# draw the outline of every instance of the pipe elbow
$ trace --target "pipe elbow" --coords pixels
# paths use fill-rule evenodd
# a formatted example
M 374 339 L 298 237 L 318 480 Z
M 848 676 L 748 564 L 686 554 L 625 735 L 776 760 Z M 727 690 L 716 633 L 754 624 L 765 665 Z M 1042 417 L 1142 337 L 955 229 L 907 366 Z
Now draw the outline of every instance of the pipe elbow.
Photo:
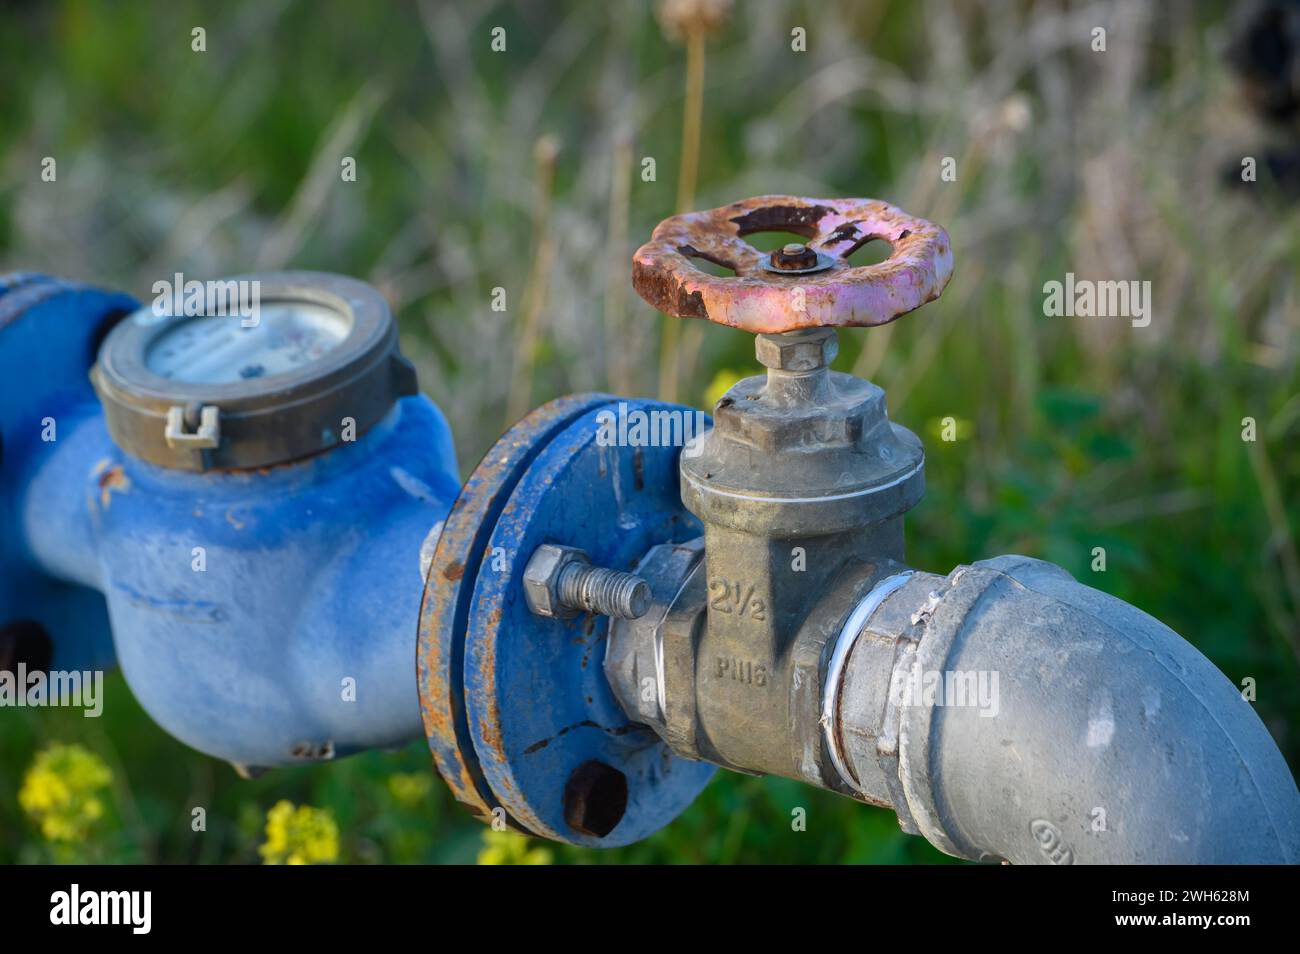
M 884 601 L 863 633 L 900 637 L 879 732 L 843 732 L 850 763 L 879 762 L 892 741 L 900 791 L 893 801 L 904 827 L 921 833 L 943 850 L 959 857 L 1027 863 L 1293 863 L 1300 861 L 1300 795 L 1286 763 L 1251 704 L 1210 661 L 1166 626 L 1127 603 L 1083 585 L 1053 564 L 1021 557 L 1003 557 L 957 569 L 947 579 L 920 573 Z

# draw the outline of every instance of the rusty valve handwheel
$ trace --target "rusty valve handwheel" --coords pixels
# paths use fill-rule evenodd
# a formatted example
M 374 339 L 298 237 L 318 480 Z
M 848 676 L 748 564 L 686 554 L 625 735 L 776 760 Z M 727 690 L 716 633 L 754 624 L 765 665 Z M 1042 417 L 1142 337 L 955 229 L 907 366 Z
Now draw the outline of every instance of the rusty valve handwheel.
M 815 327 L 883 325 L 939 296 L 952 275 L 951 241 L 942 226 L 911 216 L 889 203 L 872 199 L 814 199 L 785 196 L 760 196 L 715 209 L 678 215 L 663 221 L 633 257 L 633 283 L 638 293 L 656 309 L 677 317 L 695 317 L 757 333 L 777 333 Z M 745 235 L 779 230 L 805 236 L 807 243 L 792 243 L 768 254 L 745 242 Z M 891 257 L 875 265 L 853 266 L 846 258 L 874 238 L 891 244 Z M 733 270 L 735 276 L 718 277 L 696 266 L 699 259 Z

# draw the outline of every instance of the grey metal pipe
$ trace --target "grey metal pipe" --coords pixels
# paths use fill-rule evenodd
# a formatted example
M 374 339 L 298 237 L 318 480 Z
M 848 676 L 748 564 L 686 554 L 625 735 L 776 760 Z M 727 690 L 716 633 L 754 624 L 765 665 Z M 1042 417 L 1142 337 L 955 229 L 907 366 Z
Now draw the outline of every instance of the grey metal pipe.
M 940 849 L 958 857 L 1028 863 L 1300 863 L 1300 795 L 1287 765 L 1252 706 L 1214 665 L 1169 628 L 1130 605 L 1079 583 L 1061 568 L 1038 560 L 1007 556 L 959 568 L 946 577 L 918 572 L 877 585 L 892 587 L 840 654 L 843 669 L 826 683 L 826 740 L 847 783 L 870 801 L 894 805 L 904 829 L 922 834 Z

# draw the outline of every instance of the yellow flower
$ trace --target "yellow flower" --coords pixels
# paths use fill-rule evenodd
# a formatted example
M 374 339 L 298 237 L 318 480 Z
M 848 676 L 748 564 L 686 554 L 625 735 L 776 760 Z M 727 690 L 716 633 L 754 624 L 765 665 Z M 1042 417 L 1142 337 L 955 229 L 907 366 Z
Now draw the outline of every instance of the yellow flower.
M 552 863 L 553 855 L 549 849 L 541 846 L 533 847 L 531 841 L 526 837 L 511 831 L 499 831 L 488 828 L 483 831 L 484 846 L 478 854 L 477 861 L 479 865 L 548 865 Z
M 338 828 L 329 810 L 304 805 L 296 807 L 288 800 L 281 800 L 267 812 L 266 840 L 259 850 L 265 864 L 287 864 L 294 865 L 328 863 L 338 860 Z
M 105 814 L 105 804 L 98 793 L 111 783 L 112 773 L 101 759 L 80 745 L 55 743 L 38 753 L 25 775 L 18 797 L 21 808 L 39 827 L 44 838 L 56 842 L 76 842 L 84 840 L 94 825 Z

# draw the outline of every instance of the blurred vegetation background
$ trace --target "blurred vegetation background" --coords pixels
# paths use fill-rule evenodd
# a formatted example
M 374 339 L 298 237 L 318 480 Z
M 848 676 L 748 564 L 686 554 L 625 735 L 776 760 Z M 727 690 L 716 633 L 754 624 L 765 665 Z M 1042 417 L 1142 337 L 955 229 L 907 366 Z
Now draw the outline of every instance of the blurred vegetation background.
M 465 475 L 517 413 L 567 391 L 666 393 L 703 408 L 754 366 L 751 336 L 698 322 L 668 326 L 630 291 L 629 255 L 663 216 L 765 193 L 880 197 L 948 227 L 957 273 L 942 300 L 888 328 L 842 333 L 839 364 L 884 386 L 893 416 L 928 444 L 928 498 L 907 518 L 910 561 L 933 571 L 1009 551 L 1043 557 L 1164 620 L 1237 681 L 1255 679 L 1258 709 L 1295 770 L 1300 763 L 1300 438 L 1296 327 L 1300 322 L 1300 221 L 1294 202 L 1267 182 L 1231 185 L 1242 159 L 1291 134 L 1256 120 L 1224 60 L 1230 3 L 766 0 L 729 5 L 701 0 L 371 4 L 267 0 L 230 3 L 8 3 L 0 13 L 0 270 L 45 271 L 147 295 L 159 276 L 211 277 L 290 266 L 363 276 L 393 303 L 423 387 L 452 420 Z M 695 862 L 906 862 L 943 860 L 923 840 L 900 835 L 893 815 L 781 780 L 722 776 L 677 823 L 642 844 L 604 854 L 489 834 L 453 804 L 422 745 L 247 780 L 164 735 L 112 675 L 103 719 L 50 710 L 0 710 L 0 861 Z M 1077 277 L 1152 281 L 1155 319 L 1144 329 L 1120 320 L 1043 317 L 1043 282 Z M 57 183 L 40 180 L 43 157 L 57 158 Z M 206 832 L 192 832 L 192 807 L 206 806 Z M 956 419 L 958 440 L 939 440 L 943 418 Z M 507 312 L 490 309 L 495 287 L 507 289 Z M 345 156 L 356 158 L 356 182 L 340 180 Z M 940 179 L 943 158 L 956 159 L 956 182 Z M 794 808 L 807 809 L 807 831 L 792 831 Z M 1092 571 L 1094 547 L 1106 548 L 1106 572 Z M 505 28 L 506 51 L 492 51 L 492 28 Z M 1258 440 L 1242 440 L 1244 417 L 1256 419 Z M 206 30 L 206 53 L 192 50 L 194 27 Z M 1094 27 L 1106 29 L 1106 51 L 1094 50 Z M 791 49 L 795 29 L 806 30 L 806 51 Z

